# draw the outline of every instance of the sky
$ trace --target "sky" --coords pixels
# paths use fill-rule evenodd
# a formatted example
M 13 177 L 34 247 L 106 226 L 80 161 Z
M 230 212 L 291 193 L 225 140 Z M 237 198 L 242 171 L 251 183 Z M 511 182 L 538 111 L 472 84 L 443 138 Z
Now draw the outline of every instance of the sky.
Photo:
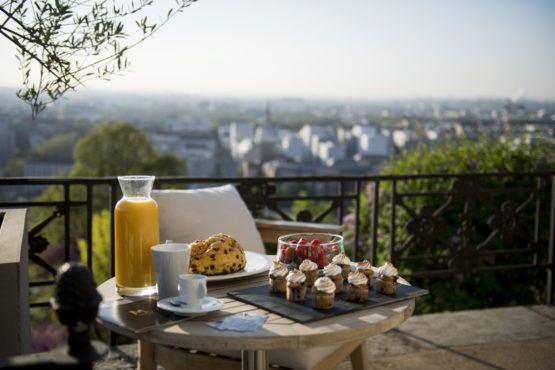
M 199 0 L 172 20 L 152 37 L 128 53 L 132 68 L 122 76 L 116 76 L 110 81 L 88 81 L 86 90 L 98 90 L 167 93 L 226 96 L 367 99 L 439 98 L 522 98 L 555 100 L 555 0 L 475 0 L 453 1 L 397 0 L 385 1 L 363 0 Z M 0 41 L 0 86 L 20 86 L 21 77 L 15 57 L 15 50 L 3 37 Z M 152 19 L 158 13 L 156 6 L 149 11 Z

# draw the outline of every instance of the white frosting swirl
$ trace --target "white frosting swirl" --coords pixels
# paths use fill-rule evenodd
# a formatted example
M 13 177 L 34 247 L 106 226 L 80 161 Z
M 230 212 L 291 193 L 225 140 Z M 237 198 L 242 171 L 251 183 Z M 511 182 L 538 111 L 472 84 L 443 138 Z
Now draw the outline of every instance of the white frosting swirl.
M 317 290 L 328 294 L 332 294 L 335 293 L 336 287 L 335 283 L 329 278 L 325 276 L 316 280 L 314 287 Z
M 304 273 L 296 269 L 294 269 L 288 273 L 287 278 L 286 278 L 288 282 L 295 283 L 301 283 L 305 281 L 306 279 L 306 277 Z
M 346 265 L 350 264 L 351 261 L 348 256 L 346 256 L 344 252 L 341 252 L 341 253 L 335 256 L 332 260 L 332 262 L 338 264 L 342 265 Z
M 304 259 L 302 263 L 299 265 L 299 269 L 302 271 L 312 271 L 317 269 L 318 267 L 318 265 L 314 262 L 309 259 Z
M 381 275 L 391 277 L 397 277 L 399 276 L 398 271 L 390 262 L 386 262 L 385 264 L 381 266 L 378 270 L 378 274 Z
M 363 260 L 365 261 L 359 262 L 356 264 L 356 268 L 362 270 L 370 270 L 372 269 L 372 265 L 371 264 L 368 260 Z
M 340 267 L 334 263 L 331 263 L 324 267 L 323 272 L 326 276 L 334 276 L 339 275 L 343 272 L 342 271 L 341 267 Z
M 350 284 L 357 285 L 365 285 L 368 283 L 368 279 L 365 274 L 357 270 L 357 271 L 349 273 L 348 277 L 348 281 Z
M 276 277 L 279 276 L 284 276 L 288 273 L 287 266 L 284 264 L 278 261 L 274 261 L 272 266 L 270 269 L 269 274 Z

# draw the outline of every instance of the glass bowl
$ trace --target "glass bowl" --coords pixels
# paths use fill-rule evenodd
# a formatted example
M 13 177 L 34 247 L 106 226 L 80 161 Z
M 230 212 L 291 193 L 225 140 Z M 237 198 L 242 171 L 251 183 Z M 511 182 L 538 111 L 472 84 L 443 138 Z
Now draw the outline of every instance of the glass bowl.
M 318 265 L 318 269 L 322 269 L 331 262 L 334 257 L 344 251 L 344 246 L 343 237 L 337 234 L 321 233 L 296 233 L 280 236 L 278 239 L 278 260 L 288 266 L 288 269 L 298 268 L 304 259 L 308 259 L 314 262 Z

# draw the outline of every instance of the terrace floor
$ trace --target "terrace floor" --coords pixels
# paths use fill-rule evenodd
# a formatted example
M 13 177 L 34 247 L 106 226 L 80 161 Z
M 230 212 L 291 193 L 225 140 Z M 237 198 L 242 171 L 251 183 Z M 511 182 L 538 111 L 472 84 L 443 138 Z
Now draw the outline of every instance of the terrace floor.
M 540 306 L 523 306 L 414 316 L 394 330 L 367 340 L 368 363 L 370 368 L 387 369 L 555 369 L 555 306 L 538 305 Z M 117 369 L 136 369 L 137 350 L 135 345 L 120 346 L 106 358 L 95 363 L 94 370 Z M 343 370 L 351 369 L 350 361 L 346 359 L 337 368 Z

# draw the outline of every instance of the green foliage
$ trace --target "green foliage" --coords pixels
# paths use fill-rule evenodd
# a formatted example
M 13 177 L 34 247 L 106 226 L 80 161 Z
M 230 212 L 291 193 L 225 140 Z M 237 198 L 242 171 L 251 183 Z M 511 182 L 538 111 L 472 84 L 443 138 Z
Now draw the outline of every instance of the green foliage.
M 412 149 L 403 151 L 392 160 L 390 164 L 384 167 L 382 174 L 436 174 L 474 172 L 480 172 L 529 171 L 553 168 L 554 160 L 552 154 L 552 148 L 546 143 L 540 142 L 535 145 L 528 144 L 524 136 L 510 140 L 500 137 L 491 137 L 485 134 L 476 139 L 462 139 L 455 141 L 446 137 L 439 146 L 433 147 L 422 145 Z
M 46 108 L 47 104 L 56 100 L 69 90 L 73 90 L 94 78 L 108 79 L 113 75 L 119 74 L 130 66 L 125 53 L 149 37 L 178 13 L 197 0 L 175 0 L 170 7 L 163 3 L 164 8 L 160 8 L 161 17 L 157 23 L 151 21 L 144 15 L 153 4 L 153 0 L 125 1 L 40 0 L 36 1 L 16 0 L 9 0 L 0 4 L 0 12 L 5 18 L 1 19 L 0 33 L 18 47 L 18 58 L 25 88 L 18 91 L 17 96 L 31 106 L 33 118 Z M 135 36 L 131 26 L 136 25 Z
M 143 130 L 129 123 L 122 122 L 115 124 L 107 124 L 103 125 L 79 141 L 75 149 L 74 156 L 75 164 L 71 176 L 98 177 L 137 174 L 152 174 L 160 176 L 168 175 L 179 176 L 185 175 L 186 170 L 184 161 L 172 155 L 161 155 L 157 149 L 152 146 L 148 137 Z
M 74 148 L 76 143 L 79 138 L 77 132 L 71 132 L 55 136 L 32 149 L 29 160 L 34 161 L 64 161 L 71 162 Z
M 97 283 L 103 282 L 109 278 L 110 274 L 110 212 L 105 209 L 93 215 L 92 226 L 92 239 L 93 243 L 92 254 L 92 260 L 93 262 L 92 269 L 94 277 Z M 78 244 L 83 263 L 86 263 L 87 249 L 87 244 L 85 239 L 79 239 Z
M 2 173 L 3 178 L 4 177 L 22 177 L 24 174 L 24 168 L 25 160 L 22 158 L 18 158 L 14 159 L 11 159 L 7 161 L 4 165 Z
M 447 174 L 471 172 L 500 172 L 531 171 L 555 168 L 555 159 L 552 154 L 553 147 L 539 141 L 532 145 L 526 142 L 522 136 L 510 140 L 485 135 L 475 140 L 463 139 L 456 142 L 448 139 L 435 147 L 420 146 L 403 152 L 392 160 L 383 170 L 382 174 L 390 175 L 425 174 Z M 511 271 L 500 273 L 458 274 L 452 277 L 440 278 L 414 279 L 410 283 L 430 289 L 430 295 L 419 302 L 418 307 L 419 312 L 432 312 L 520 304 L 531 304 L 541 301 L 542 289 L 540 271 L 536 269 L 528 269 L 524 271 Z M 463 236 L 461 232 L 461 215 L 464 211 L 464 202 L 453 202 L 441 215 L 443 227 L 433 232 L 434 242 L 421 244 L 417 239 L 400 255 L 433 254 L 440 255 L 452 251 Z M 517 204 L 523 203 L 529 194 L 489 194 L 486 201 L 474 201 L 470 206 L 475 227 L 473 234 L 468 239 L 473 246 L 484 241 L 492 231 L 488 224 L 492 216 L 492 207 L 499 208 L 508 199 Z M 408 210 L 418 212 L 425 203 L 436 210 L 447 201 L 449 197 L 430 194 L 425 196 L 403 197 L 404 207 L 396 206 L 396 247 L 410 237 L 406 225 L 412 218 Z M 380 182 L 377 264 L 381 264 L 389 259 L 389 248 L 391 237 L 391 182 Z M 525 247 L 527 242 L 533 240 L 535 204 L 531 203 L 521 217 L 522 230 L 527 234 L 512 241 L 502 240 L 498 237 L 488 246 L 488 250 Z M 447 191 L 453 188 L 454 180 L 432 179 L 415 179 L 397 182 L 397 193 L 415 193 Z M 370 232 L 373 192 L 371 185 L 367 192 L 363 192 L 361 198 L 361 255 L 369 255 L 368 243 L 363 242 L 370 238 Z M 535 178 L 527 177 L 487 177 L 481 187 L 491 189 L 536 188 Z M 402 273 L 449 268 L 447 258 L 434 261 L 403 262 L 398 267 Z M 516 255 L 508 257 L 494 256 L 480 262 L 486 266 L 530 262 L 528 257 Z M 548 230 L 549 210 L 544 208 L 544 223 L 540 225 L 540 230 Z M 347 236 L 353 238 L 353 229 L 348 227 Z M 540 244 L 547 245 L 546 240 L 541 239 Z

